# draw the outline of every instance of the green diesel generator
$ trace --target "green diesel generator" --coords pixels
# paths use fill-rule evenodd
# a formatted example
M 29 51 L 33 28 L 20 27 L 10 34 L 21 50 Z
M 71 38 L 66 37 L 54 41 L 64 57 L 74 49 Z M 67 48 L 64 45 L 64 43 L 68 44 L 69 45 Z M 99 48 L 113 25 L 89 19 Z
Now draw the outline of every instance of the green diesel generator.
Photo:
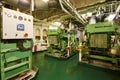
M 76 36 L 76 31 L 74 29 L 69 31 L 66 29 L 62 29 L 59 27 L 55 28 L 57 29 L 48 29 L 47 33 L 48 37 L 48 40 L 50 45 L 48 49 L 48 53 L 45 55 L 49 56 L 61 59 L 66 59 L 70 57 L 75 54 L 76 54 L 76 46 L 78 46 L 78 39 L 77 41 L 75 34 Z
M 97 22 L 99 23 L 92 24 L 88 24 L 85 29 L 87 38 L 87 40 L 84 47 L 83 52 L 83 58 L 81 59 L 90 61 L 92 59 L 96 60 L 100 60 L 104 62 L 108 62 L 112 64 L 116 64 L 114 65 L 118 67 L 120 66 L 120 29 L 118 24 L 114 22 Z

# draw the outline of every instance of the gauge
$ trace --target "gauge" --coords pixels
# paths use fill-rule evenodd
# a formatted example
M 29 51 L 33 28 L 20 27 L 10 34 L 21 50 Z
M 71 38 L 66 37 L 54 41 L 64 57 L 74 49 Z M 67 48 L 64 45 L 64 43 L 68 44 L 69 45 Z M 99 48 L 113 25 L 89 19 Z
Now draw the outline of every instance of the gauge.
M 28 19 L 24 18 L 25 21 Z
M 7 15 L 7 12 L 5 12 L 5 15 Z
M 18 17 L 19 20 L 23 20 L 23 17 L 21 16 Z
M 9 13 L 7 13 L 7 16 L 9 17 L 13 16 Z
M 15 14 L 14 16 L 15 20 L 17 17 Z
M 29 23 L 31 20 L 32 19 L 28 19 Z

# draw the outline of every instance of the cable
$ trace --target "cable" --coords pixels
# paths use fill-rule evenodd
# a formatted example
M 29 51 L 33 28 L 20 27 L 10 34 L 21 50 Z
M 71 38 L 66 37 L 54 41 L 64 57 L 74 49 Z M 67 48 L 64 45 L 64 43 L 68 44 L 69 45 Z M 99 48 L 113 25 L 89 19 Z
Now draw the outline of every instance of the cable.
M 19 47 L 19 50 L 23 51 L 32 49 L 33 45 L 33 39 L 31 42 L 31 46 L 27 47 L 26 47 L 23 45 L 24 41 L 25 40 L 17 40 L 17 44 L 16 42 L 18 49 Z

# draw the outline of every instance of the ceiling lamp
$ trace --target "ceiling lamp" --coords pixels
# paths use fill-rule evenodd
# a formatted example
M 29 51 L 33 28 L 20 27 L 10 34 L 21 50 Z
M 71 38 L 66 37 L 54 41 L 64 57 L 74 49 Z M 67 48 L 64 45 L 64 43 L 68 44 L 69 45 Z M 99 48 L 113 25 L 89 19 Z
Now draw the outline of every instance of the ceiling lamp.
M 60 26 L 61 24 L 61 22 L 54 22 L 53 24 L 56 26 Z
M 44 2 L 48 2 L 50 0 L 43 0 Z

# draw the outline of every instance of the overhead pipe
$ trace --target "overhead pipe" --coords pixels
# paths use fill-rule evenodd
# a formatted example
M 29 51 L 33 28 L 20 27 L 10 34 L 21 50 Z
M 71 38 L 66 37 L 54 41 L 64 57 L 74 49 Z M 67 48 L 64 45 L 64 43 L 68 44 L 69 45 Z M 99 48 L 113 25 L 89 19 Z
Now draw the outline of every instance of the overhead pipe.
M 86 23 L 87 23 L 87 20 L 83 18 L 78 12 L 75 7 L 69 2 L 69 0 L 59 0 L 60 5 L 63 11 L 64 11 L 77 19 L 79 22 L 85 26 Z M 64 6 L 66 6 L 64 7 Z M 65 8 L 65 7 L 67 7 Z M 67 9 L 66 8 L 67 8 Z
M 57 0 L 50 0 L 47 2 L 42 1 L 44 0 L 34 0 L 34 6 L 35 10 L 48 10 L 50 7 L 50 9 L 53 8 L 58 8 L 59 6 L 59 4 Z M 30 6 L 31 0 L 1 0 L 11 5 L 13 5 L 19 8 L 23 8 L 27 9 L 31 7 Z
M 62 1 L 66 1 L 65 2 L 68 6 L 69 7 L 71 12 L 73 12 L 73 16 L 76 16 L 74 17 L 84 25 L 87 23 L 87 20 L 81 16 L 74 6 L 69 2 L 69 0 L 68 1 L 64 0 Z
M 70 12 L 66 10 L 62 4 L 62 2 L 63 1 L 59 0 L 60 5 L 63 11 L 65 11 L 67 14 L 72 15 L 69 13 Z

